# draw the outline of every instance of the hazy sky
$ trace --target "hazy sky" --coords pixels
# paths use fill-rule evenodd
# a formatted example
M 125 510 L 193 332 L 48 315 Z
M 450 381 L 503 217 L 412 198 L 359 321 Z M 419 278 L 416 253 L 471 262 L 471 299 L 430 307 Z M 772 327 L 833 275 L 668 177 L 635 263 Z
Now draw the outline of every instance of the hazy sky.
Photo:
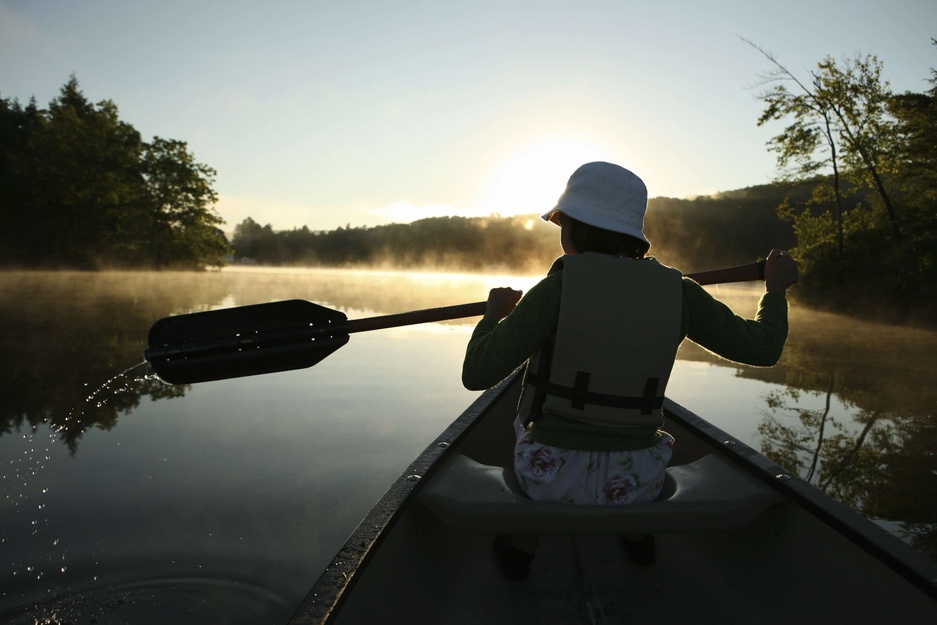
M 757 128 L 759 77 L 772 66 L 740 36 L 757 43 L 802 77 L 824 57 L 874 53 L 885 63 L 885 77 L 896 91 L 923 91 L 937 61 L 937 0 L 848 0 L 510 1 L 243 1 L 0 0 L 0 96 L 26 102 L 33 95 L 44 108 L 74 72 L 89 101 L 114 100 L 122 118 L 149 140 L 156 136 L 186 141 L 198 161 L 217 169 L 218 209 L 230 230 L 247 216 L 280 230 L 305 225 L 314 230 L 370 225 L 444 214 L 525 213 L 550 209 L 573 169 L 584 161 L 609 160 L 631 168 L 647 182 L 651 196 L 682 197 L 767 183 L 775 174 L 775 161 L 764 145 L 782 126 Z

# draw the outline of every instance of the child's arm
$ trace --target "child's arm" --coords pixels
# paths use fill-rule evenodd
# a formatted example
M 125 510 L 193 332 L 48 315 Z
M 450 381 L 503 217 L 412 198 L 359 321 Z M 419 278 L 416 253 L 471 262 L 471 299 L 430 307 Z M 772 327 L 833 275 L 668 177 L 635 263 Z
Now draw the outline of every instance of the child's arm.
M 517 303 L 516 307 L 499 322 L 494 314 L 485 316 L 477 325 L 467 347 L 462 373 L 462 383 L 468 390 L 483 390 L 495 385 L 522 364 L 546 342 L 555 331 L 558 316 L 562 283 L 562 273 L 558 272 L 549 276 L 536 285 Z
M 714 298 L 700 286 L 691 280 L 684 279 L 685 314 L 687 322 L 687 337 L 713 353 L 735 362 L 756 366 L 772 366 L 779 360 L 788 334 L 787 301 L 783 294 L 767 293 L 762 296 L 755 319 L 746 319 L 735 314 L 723 303 Z

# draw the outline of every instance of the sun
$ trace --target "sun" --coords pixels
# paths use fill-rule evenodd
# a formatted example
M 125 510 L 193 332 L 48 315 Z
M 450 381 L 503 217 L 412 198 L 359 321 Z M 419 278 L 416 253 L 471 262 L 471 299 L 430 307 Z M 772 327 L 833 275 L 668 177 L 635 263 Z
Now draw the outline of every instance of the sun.
M 526 142 L 516 149 L 506 152 L 505 156 L 493 164 L 488 184 L 481 203 L 483 211 L 488 214 L 496 213 L 504 216 L 535 213 L 541 214 L 552 208 L 563 191 L 570 175 L 582 164 L 597 160 L 614 160 L 610 150 L 597 142 L 573 137 L 566 138 L 546 137 Z

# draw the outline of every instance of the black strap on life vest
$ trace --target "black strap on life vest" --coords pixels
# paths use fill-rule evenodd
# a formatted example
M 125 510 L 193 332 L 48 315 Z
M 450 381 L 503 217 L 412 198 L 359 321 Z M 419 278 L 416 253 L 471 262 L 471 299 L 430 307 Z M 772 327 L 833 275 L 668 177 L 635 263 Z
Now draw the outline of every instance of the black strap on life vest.
M 548 381 L 548 374 L 537 374 L 527 371 L 527 382 L 536 388 L 534 411 L 539 415 L 546 394 L 570 400 L 571 407 L 582 411 L 587 403 L 606 407 L 637 410 L 642 414 L 651 414 L 654 409 L 660 409 L 663 405 L 663 397 L 656 397 L 656 393 L 660 383 L 660 378 L 647 378 L 643 395 L 639 397 L 614 395 L 589 391 L 588 387 L 590 374 L 586 372 L 577 372 L 577 376 L 573 387 L 565 386 Z
M 651 377 L 647 378 L 643 394 L 641 400 L 641 415 L 650 414 L 654 408 L 661 408 L 664 400 L 660 397 L 659 404 L 656 396 L 660 381 L 659 378 Z
M 527 427 L 541 417 L 543 405 L 546 397 L 547 391 L 543 386 L 534 382 L 542 376 L 548 379 L 550 374 L 553 356 L 555 336 L 549 339 L 546 344 L 542 347 L 540 357 L 538 361 L 538 368 L 539 374 L 532 373 L 528 364 L 525 381 L 530 383 L 535 389 L 534 395 L 529 416 L 527 418 Z

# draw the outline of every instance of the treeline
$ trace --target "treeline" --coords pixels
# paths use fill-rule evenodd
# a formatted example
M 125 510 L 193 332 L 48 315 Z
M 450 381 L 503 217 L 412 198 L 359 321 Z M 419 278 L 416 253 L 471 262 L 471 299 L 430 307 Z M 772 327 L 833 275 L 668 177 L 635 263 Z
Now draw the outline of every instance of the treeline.
M 223 222 L 213 208 L 217 198 L 212 186 L 216 171 L 196 161 L 184 142 L 156 137 L 147 143 L 131 125 L 119 119 L 117 105 L 107 100 L 92 105 L 84 96 L 74 75 L 45 109 L 40 109 L 33 98 L 24 108 L 18 100 L 0 99 L 0 212 L 4 221 L 0 233 L 0 265 L 94 268 L 108 266 L 133 267 L 201 267 L 220 264 L 230 250 L 223 232 L 217 227 Z
M 312 231 L 305 227 L 283 231 L 274 231 L 269 224 L 262 226 L 249 217 L 237 225 L 232 238 L 236 261 L 278 265 L 349 267 L 385 267 L 399 269 L 429 268 L 474 271 L 501 269 L 508 271 L 530 271 L 557 255 L 558 246 L 556 236 L 546 227 L 536 227 L 531 217 L 491 217 L 486 218 L 444 217 L 421 219 L 408 224 L 394 224 L 371 227 L 349 227 L 328 231 Z
M 383 266 L 406 269 L 421 268 L 454 269 L 462 271 L 485 271 L 544 272 L 561 252 L 558 229 L 535 215 L 506 217 L 493 216 L 482 218 L 444 217 L 423 219 L 411 223 L 313 232 L 306 227 L 278 232 L 249 218 L 236 226 L 232 239 L 236 261 L 275 265 L 351 267 L 358 266 Z M 650 199 L 645 231 L 652 244 L 651 253 L 663 261 L 689 271 L 750 262 L 765 255 L 773 247 L 789 248 L 795 244 L 792 228 L 777 217 L 775 208 L 783 196 L 779 190 L 768 185 L 710 197 L 685 200 L 669 198 Z

